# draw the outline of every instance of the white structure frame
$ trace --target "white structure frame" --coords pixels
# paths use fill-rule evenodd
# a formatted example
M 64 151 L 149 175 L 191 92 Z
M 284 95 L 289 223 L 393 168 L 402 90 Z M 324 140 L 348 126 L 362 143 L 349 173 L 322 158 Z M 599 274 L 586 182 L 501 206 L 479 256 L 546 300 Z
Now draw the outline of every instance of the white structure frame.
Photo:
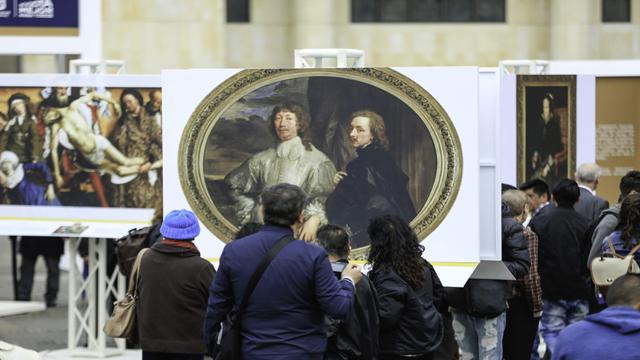
M 82 270 L 78 269 L 76 259 L 81 238 L 74 238 L 68 247 L 70 260 L 69 277 L 68 320 L 68 351 L 71 356 L 77 356 L 103 358 L 109 356 L 125 354 L 126 346 L 126 339 L 114 339 L 115 347 L 108 344 L 108 338 L 103 330 L 105 323 L 110 315 L 107 311 L 107 301 L 110 295 L 114 295 L 115 299 L 122 299 L 126 292 L 126 282 L 117 265 L 111 274 L 107 274 L 107 248 L 108 238 L 88 238 L 88 276 L 84 280 Z M 124 74 L 126 70 L 125 61 L 119 60 L 98 60 L 94 61 L 78 59 L 70 61 L 69 69 L 71 74 L 81 73 L 98 74 L 106 74 L 108 68 L 115 68 L 117 74 Z M 86 339 L 85 345 L 79 345 L 83 339 Z M 82 300 L 86 293 L 86 301 Z
M 295 68 L 320 68 L 327 67 L 348 68 L 346 67 L 360 68 L 365 66 L 365 55 L 363 50 L 351 49 L 344 49 L 330 48 L 328 49 L 296 49 L 294 53 L 294 64 Z M 327 66 L 325 66 L 325 60 L 332 62 Z M 349 64 L 349 60 L 351 60 L 352 64 Z M 332 64 L 334 60 L 336 64 Z
M 78 59 L 69 61 L 69 74 L 106 74 L 110 73 L 108 69 L 114 69 L 115 74 L 126 74 L 126 65 L 125 61 L 121 60 L 93 60 Z
M 550 62 L 546 60 L 504 60 L 499 62 L 500 73 L 525 74 L 548 74 Z
M 110 356 L 123 354 L 126 347 L 126 339 L 115 339 L 115 346 L 109 346 L 108 338 L 102 329 L 109 316 L 106 306 L 110 295 L 114 295 L 117 300 L 125 296 L 125 279 L 116 266 L 112 274 L 107 274 L 107 238 L 88 238 L 88 274 L 85 280 L 82 276 L 82 272 L 75 261 L 70 261 L 69 276 L 68 323 L 68 353 L 72 356 L 103 358 Z M 81 238 L 72 238 L 68 246 L 70 259 L 76 259 Z

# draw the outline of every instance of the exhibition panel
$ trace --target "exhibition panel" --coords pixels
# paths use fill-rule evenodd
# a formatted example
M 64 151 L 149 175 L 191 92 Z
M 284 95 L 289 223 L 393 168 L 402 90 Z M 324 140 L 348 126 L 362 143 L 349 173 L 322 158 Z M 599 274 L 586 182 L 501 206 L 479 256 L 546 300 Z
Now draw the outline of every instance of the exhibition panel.
M 370 110 L 382 117 L 391 161 L 383 171 L 390 172 L 392 166 L 402 172 L 406 182 L 389 190 L 407 194 L 406 206 L 395 204 L 394 211 L 410 220 L 427 248 L 429 259 L 444 266 L 468 268 L 465 280 L 478 262 L 478 194 L 476 190 L 479 169 L 477 153 L 477 68 L 422 68 L 366 69 L 342 70 L 248 70 L 231 73 L 227 70 L 163 71 L 163 90 L 166 97 L 164 114 L 178 127 L 186 126 L 182 138 L 178 132 L 165 132 L 165 153 L 179 153 L 179 158 L 167 159 L 167 170 L 177 163 L 179 174 L 165 172 L 165 208 L 190 207 L 200 213 L 202 222 L 211 232 L 197 240 L 203 256 L 216 259 L 239 225 L 257 219 L 259 189 L 286 175 L 285 164 L 277 161 L 280 146 L 268 117 L 279 103 L 295 102 L 310 110 L 309 137 L 312 155 L 317 150 L 318 165 L 305 170 L 306 163 L 298 163 L 297 173 L 290 177 L 301 184 L 314 199 L 306 209 L 311 216 L 315 214 L 323 221 L 343 221 L 356 235 L 364 232 L 368 218 L 362 220 L 340 213 L 340 208 L 359 203 L 343 191 L 348 182 L 335 185 L 330 176 L 322 175 L 322 165 L 330 172 L 353 170 L 358 158 L 346 140 L 351 120 L 356 118 L 359 111 Z M 368 244 L 363 233 L 363 242 L 353 246 L 364 260 Z M 169 191 L 179 183 L 183 186 L 185 196 Z M 466 217 L 464 230 L 452 219 Z M 350 212 L 366 212 L 366 204 Z M 457 201 L 464 193 L 465 203 Z M 181 142 L 181 151 L 176 146 L 179 138 Z M 457 249 L 454 255 L 450 250 L 453 245 Z M 455 83 L 461 87 L 448 86 Z

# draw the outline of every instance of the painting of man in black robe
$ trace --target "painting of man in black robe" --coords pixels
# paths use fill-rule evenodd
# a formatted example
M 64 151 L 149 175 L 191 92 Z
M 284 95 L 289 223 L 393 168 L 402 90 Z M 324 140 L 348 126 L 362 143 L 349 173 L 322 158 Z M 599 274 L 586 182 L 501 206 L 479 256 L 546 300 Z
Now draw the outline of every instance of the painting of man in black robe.
M 392 214 L 400 216 L 409 222 L 416 216 L 416 210 L 412 200 L 407 191 L 408 177 L 389 154 L 389 142 L 386 136 L 384 119 L 374 111 L 365 110 L 356 112 L 350 116 L 350 126 L 348 130 L 349 142 L 357 154 L 356 158 L 347 164 L 346 171 L 340 171 L 335 175 L 334 180 L 336 187 L 334 191 L 327 199 L 326 203 L 327 215 L 330 222 L 348 227 L 352 232 L 351 247 L 358 248 L 369 245 L 369 238 L 366 230 L 370 219 L 385 214 Z
M 310 123 L 309 129 L 311 145 L 331 161 L 334 173 L 327 180 L 333 182 L 327 187 L 335 189 L 320 206 L 326 214 L 321 221 L 349 225 L 354 236 L 352 245 L 354 249 L 368 245 L 366 230 L 369 218 L 380 213 L 390 213 L 401 216 L 411 222 L 425 205 L 434 186 L 438 161 L 433 137 L 423 119 L 400 98 L 376 86 L 360 81 L 334 76 L 303 76 L 267 84 L 246 94 L 222 112 L 208 136 L 204 152 L 203 172 L 208 193 L 218 211 L 235 227 L 242 226 L 242 219 L 238 217 L 231 188 L 224 178 L 254 156 L 271 148 L 278 150 L 282 141 L 273 135 L 272 111 L 276 105 L 285 102 L 297 102 L 309 113 Z M 353 114 L 366 108 L 380 127 L 376 127 L 374 139 L 368 146 L 353 146 L 350 136 Z M 352 194 L 350 189 L 365 180 L 365 171 L 378 176 L 369 187 Z M 361 212 L 361 217 L 357 219 L 345 219 L 345 209 Z M 384 199 L 378 196 L 382 192 L 390 196 Z
M 525 100 L 518 102 L 520 106 L 524 105 L 523 118 L 519 119 L 521 131 L 525 134 L 519 134 L 519 139 L 525 139 L 524 156 L 520 163 L 519 180 L 521 182 L 533 179 L 540 179 L 552 186 L 560 179 L 570 176 L 573 172 L 569 168 L 575 160 L 575 149 L 571 144 L 572 132 L 575 127 L 575 111 L 571 105 L 572 97 L 575 104 L 570 85 L 559 82 L 552 76 L 546 76 L 548 81 L 532 81 L 518 88 Z M 536 79 L 533 75 L 527 79 Z M 518 146 L 522 150 L 522 143 Z

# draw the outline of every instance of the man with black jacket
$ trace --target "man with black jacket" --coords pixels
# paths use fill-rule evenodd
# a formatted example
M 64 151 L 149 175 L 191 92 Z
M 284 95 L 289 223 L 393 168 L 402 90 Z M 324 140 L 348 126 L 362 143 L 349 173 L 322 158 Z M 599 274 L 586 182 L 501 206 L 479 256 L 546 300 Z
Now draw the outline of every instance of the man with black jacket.
M 542 180 L 538 179 L 534 179 L 524 183 L 519 186 L 519 190 L 524 191 L 527 195 L 529 197 L 532 211 L 532 217 L 538 216 L 543 214 L 554 207 L 550 202 L 550 196 L 549 187 L 547 183 Z
M 540 324 L 540 332 L 546 343 L 549 350 L 553 353 L 556 339 L 559 332 L 567 326 L 585 318 L 588 312 L 588 289 L 586 280 L 588 275 L 584 263 L 589 247 L 585 235 L 589 228 L 590 220 L 576 212 L 573 207 L 580 197 L 580 191 L 576 182 L 569 179 L 564 179 L 559 181 L 553 190 L 553 199 L 557 206 L 542 214 L 533 218 L 529 227 L 539 236 L 539 272 L 541 279 L 543 295 L 543 312 Z
M 378 358 L 378 343 L 379 323 L 378 304 L 375 289 L 369 278 L 363 275 L 361 279 L 356 285 L 354 302 L 350 312 L 344 320 L 340 320 L 327 316 L 325 318 L 325 328 L 328 339 L 324 359 L 339 360 L 337 359 L 369 360 Z M 324 248 L 331 262 L 334 273 L 340 278 L 342 270 L 348 263 L 349 254 L 351 249 L 349 235 L 343 227 L 329 224 L 323 226 L 318 230 L 316 238 L 318 243 Z
M 463 358 L 475 359 L 502 360 L 503 356 L 502 347 L 503 335 L 506 323 L 506 317 L 507 301 L 511 294 L 512 288 L 506 280 L 491 280 L 469 279 L 463 289 L 447 288 L 447 299 L 453 309 L 453 325 L 455 336 Z M 515 220 L 509 207 L 503 202 L 502 207 L 502 261 L 515 278 L 520 278 L 528 273 L 530 265 L 527 242 L 524 237 L 522 225 Z

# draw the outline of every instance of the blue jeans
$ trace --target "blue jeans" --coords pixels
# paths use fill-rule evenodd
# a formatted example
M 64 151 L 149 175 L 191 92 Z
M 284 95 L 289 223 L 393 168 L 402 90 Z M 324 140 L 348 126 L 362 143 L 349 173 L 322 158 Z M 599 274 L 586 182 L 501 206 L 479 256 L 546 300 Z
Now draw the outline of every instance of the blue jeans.
M 454 310 L 452 313 L 453 319 L 453 328 L 455 333 L 455 337 L 461 352 L 460 360 L 471 360 L 475 359 L 490 360 L 502 360 L 503 355 L 502 346 L 504 330 L 506 325 L 506 311 L 494 318 L 477 317 L 464 312 L 459 312 Z
M 540 323 L 540 333 L 544 340 L 548 349 L 553 353 L 559 332 L 568 326 L 583 319 L 587 316 L 589 309 L 588 300 L 551 300 L 543 299 L 543 311 Z

